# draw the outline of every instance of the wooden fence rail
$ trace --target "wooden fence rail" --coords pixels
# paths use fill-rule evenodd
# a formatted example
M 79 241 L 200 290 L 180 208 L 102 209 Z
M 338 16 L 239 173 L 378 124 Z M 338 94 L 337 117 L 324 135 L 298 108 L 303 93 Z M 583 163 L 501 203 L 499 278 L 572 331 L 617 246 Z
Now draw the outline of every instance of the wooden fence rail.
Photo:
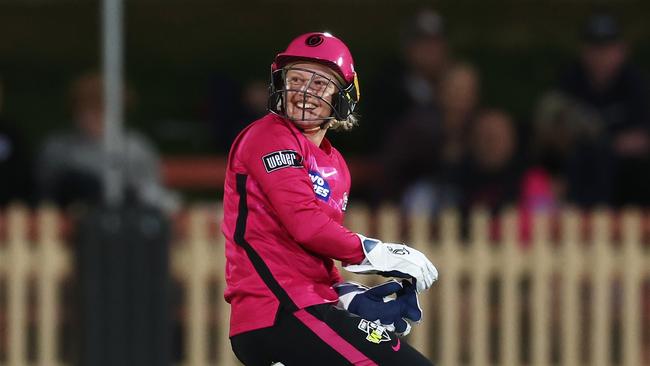
M 507 210 L 495 220 L 482 210 L 475 210 L 467 220 L 469 230 L 463 230 L 465 220 L 453 209 L 432 220 L 424 215 L 402 220 L 397 209 L 386 207 L 373 214 L 365 207 L 355 207 L 347 215 L 348 224 L 353 230 L 373 235 L 386 241 L 405 241 L 427 254 L 440 270 L 440 279 L 433 289 L 420 297 L 426 320 L 415 327 L 408 341 L 441 365 L 498 365 L 629 366 L 650 365 L 650 221 L 645 213 L 631 210 L 616 214 L 603 210 L 586 213 L 568 209 L 556 214 L 534 216 L 531 238 L 522 241 L 517 211 Z M 35 365 L 46 366 L 70 364 L 72 356 L 62 351 L 62 286 L 73 279 L 73 251 L 66 235 L 62 235 L 63 217 L 55 210 L 45 207 L 34 213 L 20 207 L 13 207 L 0 214 L 0 366 Z M 219 230 L 221 205 L 198 205 L 175 219 L 175 234 L 170 255 L 173 280 L 181 289 L 180 309 L 174 309 L 181 322 L 183 351 L 177 364 L 191 366 L 218 365 L 238 365 L 230 349 L 228 333 L 229 306 L 222 300 L 224 265 L 224 239 Z M 372 284 L 382 278 L 343 274 L 348 278 Z

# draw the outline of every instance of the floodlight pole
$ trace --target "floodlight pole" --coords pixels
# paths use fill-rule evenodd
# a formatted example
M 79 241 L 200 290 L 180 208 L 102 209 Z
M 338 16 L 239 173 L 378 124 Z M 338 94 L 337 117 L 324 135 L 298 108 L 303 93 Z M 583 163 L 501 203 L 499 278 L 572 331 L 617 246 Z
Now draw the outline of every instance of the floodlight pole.
M 103 144 L 105 157 L 103 175 L 104 199 L 106 204 L 110 206 L 116 206 L 121 204 L 123 199 L 123 179 L 121 165 L 127 162 L 119 160 L 125 157 L 121 152 L 123 139 L 123 48 L 123 0 L 102 0 L 102 69 L 104 81 L 104 127 Z

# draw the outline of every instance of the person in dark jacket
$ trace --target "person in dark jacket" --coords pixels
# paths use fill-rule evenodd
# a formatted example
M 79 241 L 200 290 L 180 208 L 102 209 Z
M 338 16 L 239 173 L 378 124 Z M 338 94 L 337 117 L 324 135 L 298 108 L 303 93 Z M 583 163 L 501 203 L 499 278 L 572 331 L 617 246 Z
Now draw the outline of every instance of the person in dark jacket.
M 608 14 L 596 14 L 589 18 L 583 31 L 583 43 L 579 60 L 565 72 L 560 81 L 559 89 L 600 117 L 602 134 L 595 141 L 577 146 L 569 163 L 569 199 L 583 206 L 598 204 L 611 204 L 618 206 L 629 204 L 646 205 L 650 203 L 648 186 L 650 185 L 650 110 L 647 105 L 650 100 L 649 84 L 645 76 L 628 60 L 629 48 L 622 36 L 621 28 L 616 18 Z
M 30 172 L 32 168 L 28 149 L 22 133 L 8 120 L 4 118 L 3 109 L 3 83 L 0 77 L 0 183 L 0 208 L 15 202 L 29 202 L 31 198 L 31 176 Z

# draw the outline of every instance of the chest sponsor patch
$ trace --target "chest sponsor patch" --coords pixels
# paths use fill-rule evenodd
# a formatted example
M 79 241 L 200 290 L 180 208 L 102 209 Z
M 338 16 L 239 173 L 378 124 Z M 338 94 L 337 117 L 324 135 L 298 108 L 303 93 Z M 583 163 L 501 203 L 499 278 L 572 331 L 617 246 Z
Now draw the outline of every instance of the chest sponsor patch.
M 309 171 L 309 175 L 313 185 L 313 189 L 315 194 L 317 198 L 322 200 L 326 202 L 329 200 L 331 191 L 329 183 L 323 178 L 319 172 L 315 171 Z
M 296 151 L 292 150 L 279 150 L 281 151 L 276 151 L 263 156 L 262 159 L 266 172 L 269 173 L 280 169 L 289 167 L 298 168 L 302 167 L 302 157 Z

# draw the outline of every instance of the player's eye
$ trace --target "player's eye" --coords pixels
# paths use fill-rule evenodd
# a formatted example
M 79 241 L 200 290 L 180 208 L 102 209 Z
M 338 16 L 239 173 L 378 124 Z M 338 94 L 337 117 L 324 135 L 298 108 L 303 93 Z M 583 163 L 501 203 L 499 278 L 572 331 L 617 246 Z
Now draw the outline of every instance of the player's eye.
M 326 79 L 322 78 L 318 78 L 314 80 L 313 79 L 312 83 L 311 88 L 318 91 L 321 91 L 325 90 L 329 83 L 330 82 Z
M 303 79 L 297 76 L 289 76 L 287 79 L 288 83 L 293 84 L 301 84 L 303 81 L 304 83 Z

